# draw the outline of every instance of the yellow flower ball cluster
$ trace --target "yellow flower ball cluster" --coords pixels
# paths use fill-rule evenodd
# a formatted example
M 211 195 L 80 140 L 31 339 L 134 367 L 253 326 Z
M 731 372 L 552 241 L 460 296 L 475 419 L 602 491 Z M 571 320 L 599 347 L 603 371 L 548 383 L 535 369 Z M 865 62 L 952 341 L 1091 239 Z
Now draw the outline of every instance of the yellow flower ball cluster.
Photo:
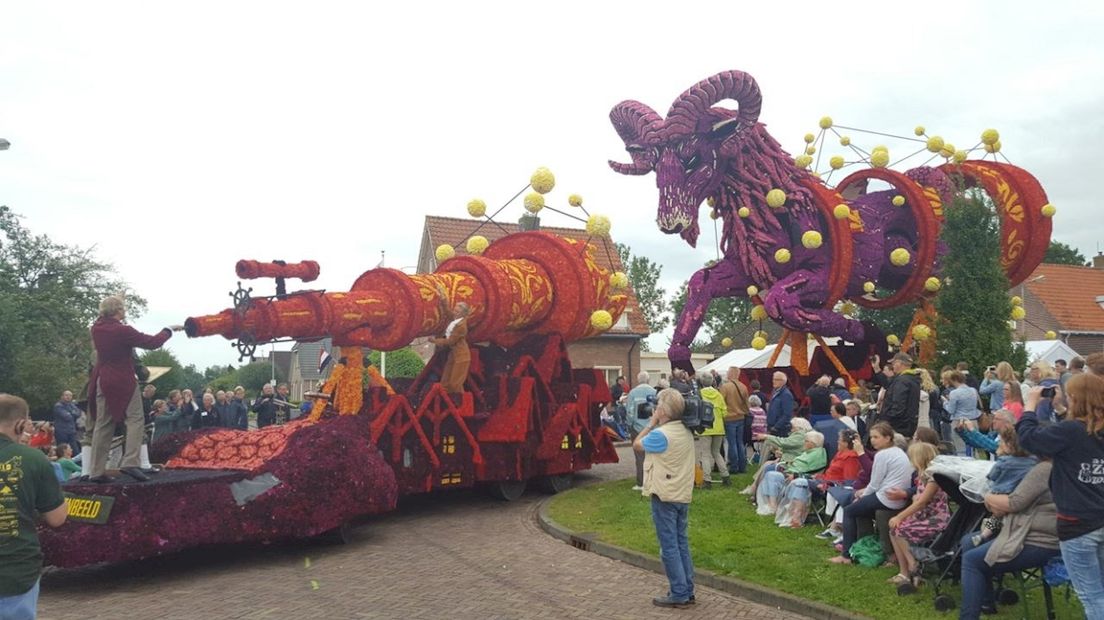
M 911 256 L 908 250 L 904 248 L 897 248 L 890 253 L 890 260 L 892 264 L 899 267 L 903 267 L 909 263 Z
M 779 208 L 783 206 L 787 199 L 786 193 L 783 190 L 775 188 L 770 190 L 766 195 L 766 203 L 772 208 Z
M 583 204 L 583 197 L 578 194 L 572 194 L 568 196 L 568 202 L 570 206 L 575 207 L 581 207 Z
M 990 128 L 983 131 L 981 135 L 981 142 L 986 145 L 993 145 L 999 142 L 999 132 L 995 129 Z
M 480 199 L 472 199 L 467 205 L 467 211 L 471 217 L 477 218 L 485 216 L 486 211 L 486 203 Z
M 747 293 L 749 297 L 754 297 L 752 296 L 758 295 L 759 291 L 758 287 L 754 285 L 747 286 Z
M 999 140 L 992 144 L 987 144 L 983 145 L 984 150 L 988 153 L 996 153 L 1000 151 L 1002 147 L 1001 143 Z
M 475 235 L 468 239 L 466 243 L 466 249 L 469 254 L 478 255 L 483 253 L 489 245 L 489 241 L 484 237 L 479 235 Z
M 956 163 L 961 163 L 967 159 L 968 155 L 965 151 L 960 149 L 955 151 L 953 155 L 953 161 Z
M 850 137 L 845 135 L 840 137 L 840 144 L 843 146 L 849 146 L 851 142 L 851 141 Z
M 435 253 L 436 261 L 441 262 L 452 258 L 456 255 L 455 249 L 452 245 L 446 244 L 441 244 L 436 248 Z
M 768 337 L 768 333 L 766 331 L 762 330 L 758 330 L 753 334 L 753 338 L 763 338 L 764 340 Z
M 732 338 L 728 337 L 724 337 L 721 341 L 721 343 L 724 348 L 728 348 L 732 346 L 733 342 Z
M 950 143 L 945 143 L 939 154 L 943 157 L 948 159 L 953 157 L 956 150 L 955 146 Z
M 823 243 L 823 238 L 820 232 L 812 230 L 804 232 L 801 239 L 804 247 L 810 249 L 820 248 Z
M 1052 330 L 1048 330 L 1045 334 L 1046 339 L 1052 340 L 1057 339 L 1057 334 L 1056 332 Z
M 553 189 L 555 185 L 555 178 L 552 172 L 547 167 L 539 167 L 532 174 L 530 180 L 530 184 L 533 190 L 541 194 L 547 193 Z
M 942 137 L 938 136 L 929 137 L 926 143 L 926 149 L 930 152 L 935 153 L 939 153 L 943 149 L 944 145 L 944 141 Z
M 526 210 L 534 214 L 538 213 L 545 205 L 545 198 L 541 193 L 531 192 L 525 196 L 523 204 Z
M 915 340 L 922 342 L 930 338 L 932 334 L 931 328 L 928 326 L 923 324 L 915 325 L 912 331 L 912 334 Z
M 825 116 L 820 119 L 818 124 L 821 129 L 829 129 L 833 126 L 833 122 L 832 118 L 828 116 Z
M 602 331 L 609 330 L 613 323 L 612 315 L 607 310 L 596 310 L 591 314 L 590 321 L 591 325 L 595 328 Z
M 876 286 L 874 282 L 868 281 L 863 284 L 863 289 L 865 293 L 870 294 L 875 292 Z
M 751 342 L 751 347 L 756 350 L 762 350 L 766 347 L 767 343 L 765 338 L 759 337 L 754 337 Z
M 924 288 L 929 292 L 936 292 L 941 289 L 942 284 L 939 278 L 933 276 L 926 279 L 925 281 Z
M 914 134 L 919 137 L 925 135 L 926 131 L 925 127 L 919 125 L 914 128 Z
M 750 216 L 750 209 L 745 206 L 739 208 L 737 212 L 738 216 L 742 218 L 746 218 Z
M 893 205 L 899 207 L 905 204 L 906 200 L 903 196 L 899 195 L 895 195 L 891 201 Z
M 775 261 L 781 264 L 786 264 L 791 260 L 792 256 L 790 250 L 785 248 L 781 248 L 776 251 L 774 255 Z
M 766 320 L 768 316 L 765 308 L 762 304 L 754 305 L 750 312 L 751 320 L 755 321 L 759 321 Z
M 1047 203 L 1041 209 L 1041 214 L 1045 217 L 1053 217 L 1056 213 L 1056 208 L 1053 204 Z
M 810 156 L 816 153 L 816 147 L 812 145 L 809 145 L 805 150 L 805 154 Z
M 888 166 L 890 158 L 888 150 L 876 150 L 871 153 L 870 160 L 871 165 L 876 168 L 884 168 Z
M 1023 299 L 1019 296 L 1015 296 L 1011 297 L 1010 301 L 1013 306 L 1022 306 L 1023 304 Z
M 900 346 L 900 340 L 897 335 L 893 334 L 886 335 L 886 341 L 889 346 Z
M 1013 306 L 1011 313 L 1011 318 L 1014 320 L 1021 320 L 1026 317 L 1026 313 L 1025 309 L 1021 306 Z
M 838 170 L 845 165 L 845 161 L 844 157 L 838 155 L 834 155 L 829 159 L 829 163 L 830 167 L 834 170 Z
M 835 218 L 840 220 L 847 219 L 850 215 L 850 207 L 846 204 L 841 203 L 835 206 L 833 210 L 833 214 Z
M 806 133 L 804 137 L 804 140 L 806 144 L 810 144 L 814 142 L 815 138 L 814 134 L 810 133 Z
M 608 217 L 602 215 L 594 214 L 589 217 L 586 224 L 586 229 L 589 235 L 596 236 L 605 236 L 609 234 L 611 227 L 611 223 Z
M 627 288 L 629 284 L 628 276 L 623 272 L 618 271 L 611 274 L 609 280 L 611 288 L 615 290 L 621 290 Z
M 800 169 L 806 169 L 812 164 L 813 158 L 807 154 L 803 154 L 796 157 L 794 161 L 796 166 Z

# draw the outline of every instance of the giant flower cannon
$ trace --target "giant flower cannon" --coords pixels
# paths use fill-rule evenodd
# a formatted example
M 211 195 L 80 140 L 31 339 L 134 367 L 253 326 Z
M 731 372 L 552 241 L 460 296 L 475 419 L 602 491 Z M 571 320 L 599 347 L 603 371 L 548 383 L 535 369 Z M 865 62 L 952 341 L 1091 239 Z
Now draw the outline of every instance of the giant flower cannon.
M 804 350 L 807 335 L 840 337 L 851 342 L 885 346 L 883 336 L 872 326 L 837 310 L 854 307 L 884 308 L 920 301 L 921 308 L 907 337 L 931 337 L 931 298 L 939 292 L 939 236 L 943 208 L 960 188 L 978 185 L 992 198 L 1001 217 L 1002 263 L 1012 286 L 1024 280 L 1041 261 L 1048 246 L 1054 209 L 1034 176 L 1009 163 L 970 159 L 934 135 L 920 148 L 948 160 L 939 167 L 922 166 L 901 172 L 889 168 L 888 150 L 859 151 L 868 167 L 852 174 L 831 188 L 808 168 L 816 148 L 810 133 L 806 152 L 793 159 L 758 121 L 763 98 L 755 79 L 741 71 L 725 71 L 701 81 L 676 98 L 665 118 L 643 103 L 627 100 L 614 107 L 609 116 L 631 157 L 631 163 L 609 162 L 621 174 L 642 175 L 655 171 L 659 195 L 657 223 L 662 233 L 677 234 L 693 247 L 699 235 L 698 212 L 703 203 L 711 205 L 713 218 L 723 220 L 722 259 L 691 276 L 686 304 L 676 323 L 669 355 L 672 365 L 690 370 L 690 345 L 700 328 L 712 298 L 748 295 L 754 303 L 752 319 L 773 319 L 785 328 L 783 339 Z M 998 133 L 987 129 L 978 146 L 992 155 L 1000 148 Z M 870 180 L 890 185 L 890 190 L 868 191 Z M 758 335 L 751 344 L 761 350 L 766 341 Z M 830 117 L 820 121 L 822 131 L 833 127 Z M 791 355 L 799 371 L 804 354 Z M 842 158 L 833 158 L 832 170 L 842 167 Z M 735 101 L 736 110 L 718 104 Z
M 627 297 L 616 289 L 622 282 L 597 265 L 592 245 L 542 232 L 524 232 L 503 237 L 476 255 L 446 259 L 434 274 L 410 275 L 384 267 L 363 273 L 346 292 L 284 291 L 285 278 L 315 279 L 319 265 L 310 262 L 290 264 L 241 261 L 236 268 L 240 278 L 276 277 L 278 295 L 255 299 L 239 288 L 234 309 L 186 319 L 188 336 L 223 335 L 246 347 L 277 339 L 332 337 L 340 359 L 309 417 L 258 430 L 205 429 L 171 435 L 150 447 L 153 458 L 167 466 L 152 482 L 102 485 L 68 483 L 73 518 L 63 528 L 41 532 L 48 564 L 65 567 L 146 557 L 198 545 L 312 536 L 339 528 L 356 516 L 393 510 L 399 495 L 482 485 L 504 499 L 515 499 L 534 478 L 554 491 L 567 487 L 574 472 L 618 458 L 598 419 L 601 406 L 612 397 L 601 372 L 572 368 L 565 342 L 597 335 L 610 327 L 624 309 Z M 441 309 L 461 301 L 471 305 L 469 342 L 486 343 L 471 346 L 472 363 L 462 399 L 452 399 L 438 383 L 445 355 L 437 354 L 414 381 L 395 385 L 363 370 L 363 347 L 393 351 L 417 337 L 442 333 L 449 319 Z

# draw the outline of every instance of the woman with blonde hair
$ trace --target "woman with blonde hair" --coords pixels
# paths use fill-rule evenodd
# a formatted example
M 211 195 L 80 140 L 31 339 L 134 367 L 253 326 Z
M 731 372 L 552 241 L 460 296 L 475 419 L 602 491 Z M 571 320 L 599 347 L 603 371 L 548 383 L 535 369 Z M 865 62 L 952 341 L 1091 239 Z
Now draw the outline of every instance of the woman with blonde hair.
M 1053 460 L 1049 486 L 1057 508 L 1057 530 L 1062 556 L 1075 590 L 1089 620 L 1104 620 L 1104 378 L 1084 373 L 1073 376 L 1066 384 L 1068 408 L 1068 416 L 1064 421 L 1042 426 L 1035 412 L 1043 399 L 1041 386 L 1032 389 L 1025 400 L 1025 412 L 1017 427 L 1021 446 L 1035 455 Z
M 910 550 L 910 545 L 923 545 L 934 539 L 937 534 L 947 527 L 951 516 L 947 495 L 927 472 L 927 468 L 938 454 L 937 449 L 929 443 L 915 442 L 908 447 L 907 453 L 909 461 L 918 474 L 918 491 L 914 496 L 911 504 L 888 521 L 892 533 L 890 539 L 893 546 L 900 572 L 888 581 L 898 585 L 911 582 L 913 587 L 917 586 L 918 572 L 918 563 Z
M 978 389 L 980 395 L 989 399 L 989 411 L 995 411 L 1004 408 L 1004 386 L 1015 378 L 1011 365 L 1007 361 L 1003 361 L 998 364 L 987 369 L 983 380 Z
M 932 394 L 937 388 L 928 369 L 921 368 L 919 372 L 921 388 L 918 422 L 918 426 L 933 428 L 939 428 L 932 422 L 930 413 L 932 406 Z

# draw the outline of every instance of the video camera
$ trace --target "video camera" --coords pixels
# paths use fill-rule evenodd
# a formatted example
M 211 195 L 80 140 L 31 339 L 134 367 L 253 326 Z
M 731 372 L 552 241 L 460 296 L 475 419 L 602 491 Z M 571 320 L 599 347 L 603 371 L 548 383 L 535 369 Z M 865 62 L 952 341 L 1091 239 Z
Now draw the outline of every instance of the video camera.
M 714 409 L 712 404 L 702 399 L 700 395 L 695 392 L 683 395 L 685 406 L 681 420 L 684 425 L 695 434 L 700 434 L 714 425 Z M 653 415 L 657 402 L 657 396 L 650 395 L 645 402 L 638 405 L 636 415 L 638 419 L 649 419 Z

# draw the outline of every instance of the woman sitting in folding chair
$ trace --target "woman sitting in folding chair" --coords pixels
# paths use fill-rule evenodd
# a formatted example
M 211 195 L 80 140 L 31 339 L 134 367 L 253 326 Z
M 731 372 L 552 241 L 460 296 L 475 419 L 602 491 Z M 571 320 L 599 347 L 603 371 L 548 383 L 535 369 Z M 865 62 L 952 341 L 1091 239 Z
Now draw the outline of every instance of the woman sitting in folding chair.
M 779 465 L 775 470 L 766 472 L 758 489 L 757 500 L 758 508 L 757 512 L 762 515 L 775 515 L 780 525 L 798 528 L 802 526 L 809 501 L 808 481 L 800 476 L 809 475 L 824 469 L 827 463 L 826 452 L 823 447 L 824 435 L 817 431 L 809 431 L 804 436 L 803 452 L 788 465 Z M 784 496 L 787 501 L 785 506 L 789 509 L 784 511 L 781 500 Z M 786 484 L 800 480 L 801 485 Z
M 917 442 L 910 445 L 907 452 L 910 463 L 916 471 L 918 479 L 917 492 L 913 497 L 912 503 L 899 513 L 891 518 L 888 523 L 891 530 L 891 540 L 900 572 L 888 581 L 896 585 L 911 583 L 913 592 L 919 585 L 920 578 L 917 561 L 910 550 L 910 545 L 923 545 L 932 541 L 940 531 L 946 528 L 951 516 L 947 495 L 926 471 L 931 462 L 938 455 L 938 451 L 933 445 L 923 442 Z
M 863 452 L 862 442 L 858 432 L 854 430 L 846 430 L 839 433 L 837 451 L 825 472 L 815 475 L 809 487 L 812 498 L 825 498 L 824 512 L 831 521 L 840 505 L 828 491 L 831 487 L 852 487 L 862 472 L 861 456 Z M 828 539 L 837 537 L 842 535 L 841 529 L 832 525 L 818 535 L 819 538 Z M 825 519 L 821 519 L 822 527 Z

